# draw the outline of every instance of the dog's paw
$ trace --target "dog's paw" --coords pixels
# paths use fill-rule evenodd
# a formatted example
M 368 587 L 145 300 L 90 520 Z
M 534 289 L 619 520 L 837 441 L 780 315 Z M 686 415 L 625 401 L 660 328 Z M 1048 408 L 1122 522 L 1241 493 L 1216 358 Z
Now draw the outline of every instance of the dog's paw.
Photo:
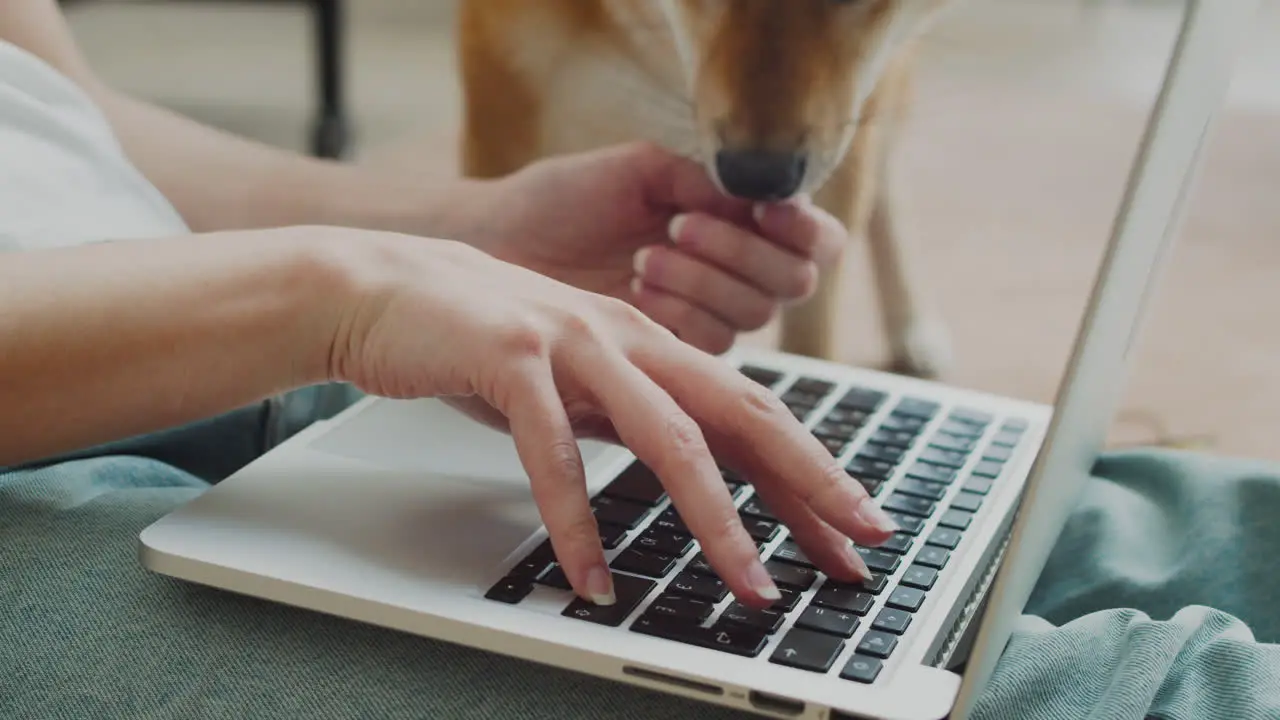
M 892 332 L 889 339 L 891 350 L 891 370 L 896 373 L 927 379 L 937 379 L 949 372 L 953 362 L 952 342 L 945 323 L 933 318 L 915 320 Z

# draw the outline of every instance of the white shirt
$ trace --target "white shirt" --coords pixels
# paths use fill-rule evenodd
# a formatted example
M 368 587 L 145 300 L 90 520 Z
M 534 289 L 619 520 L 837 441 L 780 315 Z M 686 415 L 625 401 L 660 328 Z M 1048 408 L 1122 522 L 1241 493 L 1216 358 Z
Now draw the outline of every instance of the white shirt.
M 167 200 L 129 161 L 106 118 L 81 88 L 39 58 L 14 45 L 0 40 L 0 252 L 65 246 L 115 239 L 131 239 L 187 234 L 186 223 Z

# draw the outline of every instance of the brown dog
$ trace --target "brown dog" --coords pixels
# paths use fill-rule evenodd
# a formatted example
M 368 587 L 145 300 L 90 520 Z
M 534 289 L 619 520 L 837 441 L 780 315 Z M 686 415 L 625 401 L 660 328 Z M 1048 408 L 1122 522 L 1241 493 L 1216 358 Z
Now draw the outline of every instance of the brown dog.
M 731 195 L 768 202 L 806 193 L 857 235 L 866 235 L 894 370 L 932 378 L 944 371 L 950 355 L 945 329 L 929 311 L 921 281 L 916 278 L 908 236 L 900 230 L 895 212 L 891 152 L 908 103 L 908 77 L 914 39 L 947 0 L 461 0 L 459 39 L 464 104 L 463 173 L 480 177 L 502 176 L 542 157 L 644 139 L 699 159 L 720 187 Z M 783 319 L 781 350 L 835 360 L 840 268 L 824 269 L 814 299 L 788 309 Z

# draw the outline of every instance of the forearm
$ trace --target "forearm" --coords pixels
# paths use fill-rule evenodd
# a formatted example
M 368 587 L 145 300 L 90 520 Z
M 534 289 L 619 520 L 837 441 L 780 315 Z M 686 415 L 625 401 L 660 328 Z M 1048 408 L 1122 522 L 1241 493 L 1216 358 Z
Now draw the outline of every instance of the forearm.
M 327 380 L 333 329 L 326 308 L 343 296 L 346 279 L 324 255 L 329 246 L 306 236 L 309 230 L 291 230 L 199 236 L 153 241 L 124 241 L 67 249 L 12 254 L 0 258 L 0 435 L 0 466 L 28 461 L 76 448 L 165 428 L 240 407 L 281 391 Z
M 274 227 L 307 224 L 364 228 L 464 240 L 472 234 L 468 210 L 482 182 L 448 178 L 426 181 L 419 177 L 305 156 L 228 133 L 157 106 L 132 98 L 94 82 L 91 90 L 133 163 L 167 196 L 195 232 Z

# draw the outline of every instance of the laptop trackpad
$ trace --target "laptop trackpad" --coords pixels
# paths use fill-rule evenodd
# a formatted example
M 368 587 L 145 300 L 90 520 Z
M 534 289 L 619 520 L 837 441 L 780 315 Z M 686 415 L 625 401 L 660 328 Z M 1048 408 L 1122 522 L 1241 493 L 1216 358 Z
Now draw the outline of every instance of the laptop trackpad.
M 355 480 L 349 471 L 312 473 L 308 483 L 315 495 L 328 500 L 311 506 L 306 526 L 323 544 L 354 561 L 368 581 L 375 572 L 385 582 L 471 585 L 482 580 L 542 524 L 511 436 L 483 426 L 439 401 L 380 401 L 322 433 L 309 443 L 312 450 L 366 463 L 373 469 Z M 585 463 L 617 449 L 604 443 L 582 442 Z M 276 522 L 299 511 L 296 494 L 292 494 L 294 506 L 286 507 L 283 501 L 270 511 Z

